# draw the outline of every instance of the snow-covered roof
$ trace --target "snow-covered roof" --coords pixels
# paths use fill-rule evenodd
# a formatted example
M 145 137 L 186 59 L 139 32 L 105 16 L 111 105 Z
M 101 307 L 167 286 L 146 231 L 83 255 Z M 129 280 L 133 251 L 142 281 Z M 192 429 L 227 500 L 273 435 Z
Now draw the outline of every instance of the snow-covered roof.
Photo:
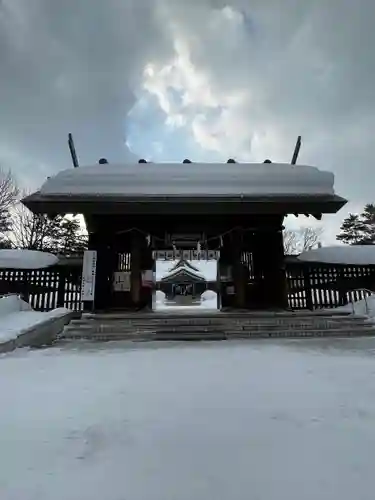
M 205 280 L 210 281 L 215 281 L 217 276 L 217 261 L 203 261 L 193 261 L 194 263 L 193 265 L 204 278 Z M 179 261 L 156 261 L 156 281 L 160 281 L 163 277 L 167 275 L 176 264 Z
M 188 266 L 184 264 L 182 264 L 177 267 L 171 270 L 166 274 L 163 276 L 162 281 L 170 281 L 174 279 L 176 279 L 180 277 L 189 277 L 193 279 L 193 280 L 202 281 L 206 281 L 206 279 L 202 274 L 197 271 L 195 271 Z
M 301 253 L 298 257 L 299 260 L 307 262 L 315 262 L 336 264 L 359 265 L 375 265 L 375 245 L 355 245 L 353 246 L 336 246 L 324 247 L 315 249 Z
M 185 258 L 180 258 L 180 260 L 178 260 L 176 264 L 175 264 L 170 268 L 169 272 L 172 272 L 176 270 L 181 267 L 185 267 L 190 269 L 190 271 L 199 275 L 200 274 L 198 268 L 193 265 L 187 260 L 183 259 Z
M 278 196 L 282 195 L 300 197 L 306 195 L 323 196 L 334 195 L 334 176 L 332 172 L 323 171 L 311 166 L 274 163 L 156 163 L 137 163 L 133 164 L 100 164 L 64 170 L 49 178 L 41 187 L 40 195 L 72 195 L 135 196 L 187 196 L 191 197 L 208 196 Z
M 56 255 L 50 253 L 32 250 L 20 249 L 2 249 L 0 252 L 0 268 L 19 269 L 39 269 L 51 266 L 57 263 L 59 259 Z

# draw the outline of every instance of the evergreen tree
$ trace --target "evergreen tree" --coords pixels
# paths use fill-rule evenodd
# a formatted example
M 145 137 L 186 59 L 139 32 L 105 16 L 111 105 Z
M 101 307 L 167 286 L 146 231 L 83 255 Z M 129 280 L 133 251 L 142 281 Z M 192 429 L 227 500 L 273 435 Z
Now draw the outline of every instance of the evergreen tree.
M 364 232 L 363 233 L 363 237 L 362 244 L 367 244 L 367 245 L 375 243 L 375 204 L 367 204 L 364 209 L 363 213 L 361 214 L 361 218 L 365 226 Z
M 339 235 L 337 235 L 336 239 L 344 243 L 352 245 L 357 245 L 362 243 L 364 236 L 365 229 L 365 225 L 358 214 L 350 214 L 343 222 L 341 226 Z
M 364 211 L 360 214 L 350 214 L 343 222 L 340 229 L 341 232 L 337 235 L 336 239 L 350 245 L 370 245 L 375 244 L 375 204 L 368 204 L 364 207 Z
M 65 255 L 81 254 L 87 247 L 87 236 L 83 233 L 79 219 L 77 217 L 67 218 L 58 216 L 55 220 L 55 224 L 56 224 L 52 240 L 52 245 L 54 253 Z

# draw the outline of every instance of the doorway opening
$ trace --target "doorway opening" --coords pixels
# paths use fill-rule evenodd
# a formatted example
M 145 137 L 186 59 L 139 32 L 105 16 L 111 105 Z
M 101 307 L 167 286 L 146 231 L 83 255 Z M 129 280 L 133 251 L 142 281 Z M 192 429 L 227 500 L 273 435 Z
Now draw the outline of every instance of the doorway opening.
M 174 313 L 181 312 L 192 313 L 200 311 L 214 311 L 220 309 L 219 296 L 218 292 L 219 288 L 217 279 L 218 273 L 218 264 L 216 259 L 199 260 L 195 259 L 190 260 L 182 256 L 178 259 L 155 258 L 155 278 L 156 284 L 153 299 L 153 310 Z

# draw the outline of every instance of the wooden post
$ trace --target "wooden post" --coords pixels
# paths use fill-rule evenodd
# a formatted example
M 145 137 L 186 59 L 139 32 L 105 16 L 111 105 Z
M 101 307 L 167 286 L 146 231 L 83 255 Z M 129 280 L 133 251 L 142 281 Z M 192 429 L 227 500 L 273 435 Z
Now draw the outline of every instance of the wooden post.
M 220 257 L 218 263 L 217 273 L 218 281 L 218 305 L 222 309 L 228 308 L 233 305 L 233 301 L 234 295 L 228 293 L 228 287 L 233 287 L 233 273 L 232 268 L 231 247 L 231 243 L 229 240 L 229 236 L 225 236 L 223 240 L 223 245 L 220 251 Z M 231 273 L 232 275 L 231 279 L 228 282 L 228 274 Z
M 312 291 L 310 275 L 310 270 L 309 266 L 305 265 L 303 267 L 304 286 L 306 297 L 306 305 L 307 309 L 312 310 L 314 309 L 313 304 Z
M 131 296 L 132 304 L 134 308 L 138 308 L 140 306 L 141 296 L 141 279 L 142 281 L 141 272 L 141 242 L 140 238 L 141 236 L 138 232 L 134 232 L 132 236 L 131 245 L 131 274 L 130 278 L 131 284 Z
M 155 263 L 152 252 L 152 248 L 148 245 L 146 237 L 144 235 L 140 235 L 141 237 L 140 241 L 141 247 L 141 302 L 142 302 L 141 306 L 152 310 L 153 295 L 155 286 L 155 283 L 150 283 L 142 284 L 142 272 L 147 271 L 152 271 L 154 277 L 155 269 Z
M 287 285 L 286 278 L 284 260 L 283 239 L 281 225 L 275 224 L 271 224 L 262 235 L 262 243 L 263 251 L 269 256 L 263 268 L 264 278 L 266 307 L 276 309 L 284 309 L 288 307 Z
M 59 279 L 58 284 L 57 301 L 56 306 L 57 308 L 61 308 L 65 306 L 65 299 L 66 277 L 66 269 L 63 265 L 58 268 L 58 275 Z
M 245 272 L 244 266 L 241 260 L 243 247 L 242 242 L 242 233 L 237 231 L 232 233 L 231 243 L 233 272 L 233 280 L 235 291 L 235 296 L 234 301 L 235 307 L 240 308 L 245 308 L 246 302 L 246 297 Z

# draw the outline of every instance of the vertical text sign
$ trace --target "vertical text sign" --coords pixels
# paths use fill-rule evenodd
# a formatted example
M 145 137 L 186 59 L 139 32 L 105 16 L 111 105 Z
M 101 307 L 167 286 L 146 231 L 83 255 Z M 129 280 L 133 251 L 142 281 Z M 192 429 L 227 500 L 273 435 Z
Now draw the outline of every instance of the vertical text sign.
M 81 293 L 82 301 L 93 301 L 95 296 L 96 267 L 97 261 L 97 251 L 93 250 L 88 250 L 84 252 L 83 266 L 82 275 L 82 284 Z

